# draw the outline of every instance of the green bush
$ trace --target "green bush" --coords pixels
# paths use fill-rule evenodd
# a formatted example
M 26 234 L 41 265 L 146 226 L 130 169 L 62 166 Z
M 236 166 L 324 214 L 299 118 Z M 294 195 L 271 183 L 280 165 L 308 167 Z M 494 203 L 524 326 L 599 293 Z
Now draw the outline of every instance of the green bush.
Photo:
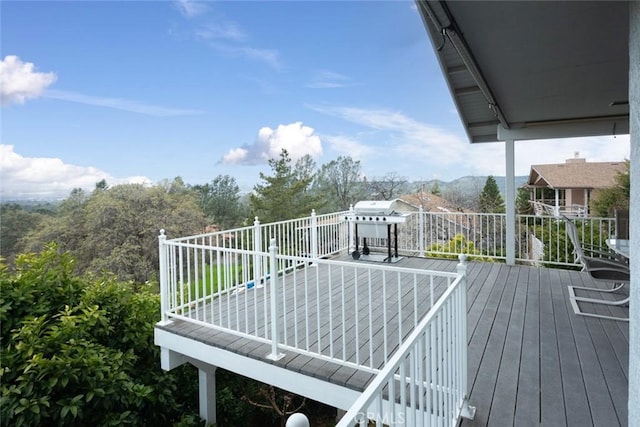
M 192 367 L 186 366 L 167 374 L 159 368 L 159 349 L 153 343 L 153 326 L 159 315 L 159 297 L 151 285 L 136 286 L 109 278 L 91 282 L 73 275 L 74 260 L 67 254 L 59 253 L 56 245 L 50 244 L 40 255 L 24 254 L 17 256 L 15 272 L 9 273 L 5 263 L 0 264 L 0 322 L 2 326 L 2 358 L 0 362 L 0 424 L 5 426 L 58 425 L 70 426 L 147 425 L 167 426 L 184 419 L 184 414 L 197 413 L 192 405 L 197 404 L 197 375 Z

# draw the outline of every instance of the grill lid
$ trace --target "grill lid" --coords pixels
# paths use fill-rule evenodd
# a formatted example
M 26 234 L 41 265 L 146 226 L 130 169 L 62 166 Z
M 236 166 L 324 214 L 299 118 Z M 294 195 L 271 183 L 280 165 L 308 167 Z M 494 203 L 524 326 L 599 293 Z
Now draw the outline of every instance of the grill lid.
M 391 215 L 398 214 L 397 210 L 399 199 L 393 199 L 395 200 L 369 201 L 360 201 L 355 204 L 354 209 L 356 215 Z

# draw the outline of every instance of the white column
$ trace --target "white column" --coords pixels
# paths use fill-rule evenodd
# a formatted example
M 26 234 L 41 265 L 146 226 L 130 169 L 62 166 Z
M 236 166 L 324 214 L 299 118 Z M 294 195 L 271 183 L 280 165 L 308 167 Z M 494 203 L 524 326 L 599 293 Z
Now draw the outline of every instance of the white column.
M 555 189 L 555 216 L 558 217 L 560 216 L 559 194 L 559 189 Z
M 629 220 L 630 228 L 630 256 L 633 260 L 630 264 L 631 270 L 629 328 L 629 365 L 628 426 L 640 426 L 640 420 L 640 358 L 640 267 L 639 263 L 640 255 L 640 196 L 640 182 L 638 178 L 640 174 L 640 2 L 629 2 L 630 14 L 629 53 L 630 65 L 629 76 L 630 126 L 630 137 L 631 153 L 630 157 L 631 189 Z
M 205 370 L 198 368 L 199 380 L 199 414 L 202 419 L 206 420 L 207 425 L 214 424 L 216 423 L 216 385 L 215 376 L 216 368 L 211 366 L 211 369 Z
M 507 139 L 505 142 L 506 179 L 505 197 L 506 217 L 506 261 L 507 265 L 515 265 L 515 227 L 516 229 L 515 219 L 515 151 L 513 139 Z

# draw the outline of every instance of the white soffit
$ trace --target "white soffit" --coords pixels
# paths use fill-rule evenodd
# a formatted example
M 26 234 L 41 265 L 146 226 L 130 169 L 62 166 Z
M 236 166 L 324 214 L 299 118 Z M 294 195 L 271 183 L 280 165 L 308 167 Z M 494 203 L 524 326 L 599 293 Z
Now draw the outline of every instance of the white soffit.
M 588 1 L 547 2 L 527 1 L 508 2 L 488 1 L 443 1 L 417 0 L 417 5 L 464 125 L 471 142 L 489 142 L 507 139 L 535 139 L 629 133 L 628 77 L 629 63 L 628 55 L 629 2 Z M 498 135 L 498 124 L 502 129 Z

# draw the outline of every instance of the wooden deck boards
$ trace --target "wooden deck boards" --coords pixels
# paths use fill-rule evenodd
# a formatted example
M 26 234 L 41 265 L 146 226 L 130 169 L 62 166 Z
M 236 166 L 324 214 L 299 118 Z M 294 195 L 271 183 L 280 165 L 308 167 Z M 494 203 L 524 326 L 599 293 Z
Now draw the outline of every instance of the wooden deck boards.
M 567 285 L 602 287 L 582 272 L 506 265 L 497 263 L 471 262 L 468 269 L 468 374 L 471 404 L 478 408 L 474 421 L 463 420 L 462 426 L 551 425 L 602 426 L 627 425 L 628 323 L 577 316 L 571 308 Z M 308 356 L 289 352 L 282 360 L 269 363 L 361 391 L 372 379 L 372 375 Z M 268 345 L 186 322 L 177 322 L 161 328 L 247 356 L 262 360 L 269 350 Z M 328 326 L 334 329 L 334 353 L 342 354 L 342 341 L 335 336 L 354 327 L 354 320 L 358 313 L 354 310 L 344 318 L 321 324 L 322 348 L 329 345 Z M 395 265 L 455 272 L 456 261 L 406 258 Z M 618 316 L 628 316 L 628 308 L 583 304 L 583 310 Z M 325 295 L 309 295 L 322 308 L 332 296 L 329 292 Z M 368 358 L 370 349 L 368 342 L 359 349 Z M 382 328 L 382 313 L 377 313 L 376 328 Z M 373 348 L 378 349 L 381 338 L 374 337 Z M 286 331 L 290 345 L 293 340 L 293 331 Z M 340 277 L 333 277 L 326 283 L 337 284 Z M 373 356 L 377 362 L 381 362 L 380 352 L 376 351 Z M 604 297 L 617 300 L 621 295 L 612 294 Z M 310 323 L 309 328 L 315 332 L 318 325 Z M 352 352 L 356 349 L 352 346 L 345 351 Z M 359 330 L 369 325 L 358 324 Z M 393 319 L 387 319 L 389 325 L 394 324 Z M 600 298 L 604 294 L 591 294 Z

